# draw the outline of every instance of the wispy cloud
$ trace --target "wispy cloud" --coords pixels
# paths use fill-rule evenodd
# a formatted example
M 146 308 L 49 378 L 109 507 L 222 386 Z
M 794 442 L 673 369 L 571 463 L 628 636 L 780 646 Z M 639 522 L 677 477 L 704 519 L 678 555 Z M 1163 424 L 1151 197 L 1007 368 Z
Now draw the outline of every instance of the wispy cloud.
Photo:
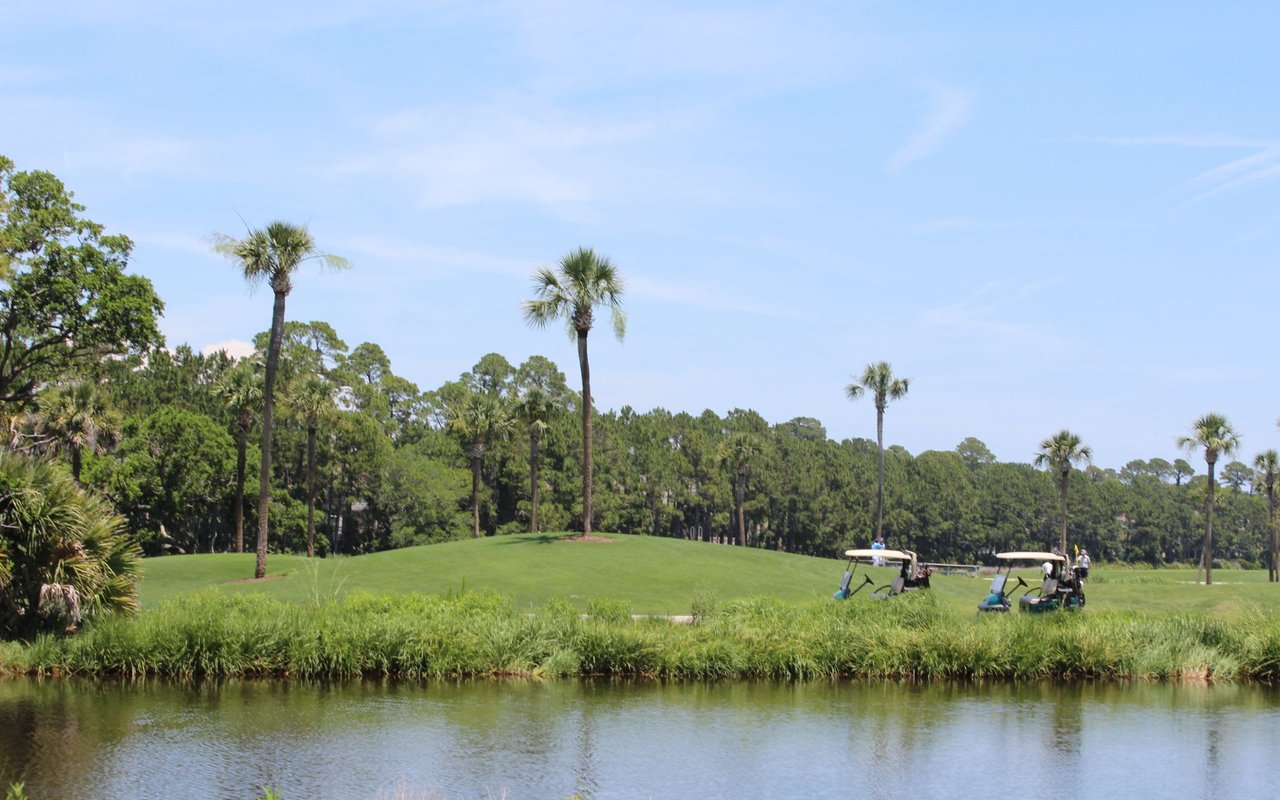
M 521 42 L 538 67 L 537 80 L 558 86 L 645 81 L 679 76 L 683 82 L 722 79 L 734 83 L 787 82 L 815 78 L 827 79 L 844 71 L 857 54 L 872 49 L 869 41 L 850 35 L 821 14 L 805 13 L 801 8 L 736 8 L 723 5 L 710 10 L 691 4 L 620 0 L 606 4 L 569 0 L 517 0 L 499 3 L 497 13 L 514 21 Z
M 914 162 L 934 154 L 951 135 L 965 125 L 971 119 L 975 93 L 969 89 L 939 84 L 927 87 L 930 94 L 931 108 L 922 125 L 891 158 L 888 167 L 889 171 L 897 171 Z
M 708 311 L 725 312 L 784 319 L 799 319 L 804 316 L 792 310 L 771 304 L 757 303 L 736 298 L 722 287 L 693 284 L 688 282 L 674 282 L 665 280 L 661 283 L 642 279 L 629 279 L 627 285 L 627 292 L 635 296 L 659 302 L 696 308 Z
M 613 187 L 621 188 L 624 165 L 638 163 L 624 156 L 646 143 L 672 134 L 687 122 L 682 115 L 642 114 L 609 117 L 607 112 L 586 118 L 547 99 L 529 95 L 508 95 L 463 105 L 407 109 L 365 120 L 371 143 L 364 154 L 339 163 L 336 170 L 350 175 L 372 174 L 408 181 L 427 207 L 454 207 L 486 202 L 531 204 L 568 217 L 597 200 L 615 195 Z
M 454 247 L 437 246 L 395 239 L 363 236 L 331 238 L 326 244 L 327 248 L 353 258 L 370 257 L 380 260 L 411 263 L 417 268 L 414 274 L 419 276 L 425 272 L 487 273 L 508 276 L 530 277 L 537 265 L 526 260 L 511 258 Z
M 1203 172 L 1172 190 L 1169 194 L 1186 196 L 1188 203 L 1200 201 L 1250 185 L 1280 178 L 1280 140 L 1243 137 L 1219 133 L 1201 134 L 1176 134 L 1145 136 L 1106 136 L 1088 137 L 1083 140 L 1104 144 L 1123 146 L 1166 146 L 1209 149 L 1245 149 L 1255 151 L 1248 155 L 1233 159 Z
M 1112 220 L 1078 219 L 1066 218 L 1024 219 L 997 219 L 959 216 L 924 221 L 910 225 L 907 230 L 917 234 L 934 235 L 953 233 L 1053 229 L 1062 228 L 1122 229 L 1137 229 L 1150 226 L 1135 223 Z
M 1003 319 L 1000 315 L 1002 307 L 1015 305 L 1042 290 L 1048 284 L 1044 282 L 1015 286 L 1002 282 L 991 282 L 957 302 L 922 310 L 918 317 L 921 324 L 960 333 L 976 333 L 1016 342 L 1043 341 L 1048 334 L 1042 325 Z

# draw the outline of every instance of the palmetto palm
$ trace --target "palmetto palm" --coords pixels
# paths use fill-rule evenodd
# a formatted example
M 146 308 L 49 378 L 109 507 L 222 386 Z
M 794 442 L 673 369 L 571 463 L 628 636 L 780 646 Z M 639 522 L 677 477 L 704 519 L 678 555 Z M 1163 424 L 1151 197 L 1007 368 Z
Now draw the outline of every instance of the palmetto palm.
M 1278 548 L 1275 514 L 1275 492 L 1277 479 L 1280 475 L 1280 456 L 1274 448 L 1259 454 L 1255 457 L 1254 466 L 1257 473 L 1256 478 L 1257 485 L 1266 492 L 1268 506 L 1269 582 L 1280 580 L 1280 567 L 1277 563 L 1277 552 Z
M 1034 461 L 1036 466 L 1046 467 L 1058 477 L 1060 497 L 1060 507 L 1061 523 L 1059 549 L 1061 553 L 1066 554 L 1068 517 L 1067 508 L 1069 477 L 1074 464 L 1090 462 L 1092 455 L 1091 449 L 1083 444 L 1082 440 L 1077 434 L 1065 429 L 1053 436 L 1042 441 Z
M 330 383 L 318 374 L 310 374 L 293 386 L 288 397 L 288 404 L 299 419 L 303 421 L 307 432 L 306 475 L 307 509 L 307 557 L 314 557 L 315 464 L 316 458 L 316 443 L 319 426 L 335 409 L 333 398 L 334 389 Z
M 263 395 L 263 379 L 259 364 L 245 357 L 236 366 L 224 373 L 216 388 L 227 410 L 231 412 L 233 419 L 232 423 L 237 449 L 236 484 L 236 495 L 234 508 L 235 548 L 236 553 L 243 553 L 244 493 L 246 466 L 247 440 L 255 412 L 261 407 Z
M 464 442 L 471 465 L 472 480 L 473 535 L 478 538 L 480 534 L 479 496 L 483 459 L 489 442 L 495 439 L 502 439 L 511 434 L 515 421 L 503 400 L 495 395 L 470 392 L 447 410 L 447 428 Z
M 524 314 L 527 321 L 534 326 L 543 327 L 555 320 L 565 320 L 571 336 L 576 337 L 582 382 L 583 474 L 583 537 L 591 534 L 592 502 L 592 405 L 587 340 L 594 323 L 594 311 L 597 306 L 608 306 L 615 334 L 620 341 L 625 335 L 625 315 L 620 308 L 624 282 L 610 261 L 587 248 L 580 248 L 563 257 L 556 269 L 541 267 L 534 276 L 534 287 L 537 297 L 524 303 Z
M 125 522 L 103 499 L 84 491 L 56 464 L 0 452 L 0 637 L 30 636 L 41 630 L 59 630 L 107 612 L 132 613 L 138 609 L 138 583 L 141 570 L 141 552 L 127 532 Z
M 40 395 L 37 401 L 36 423 L 41 436 L 48 437 L 56 448 L 64 448 L 70 453 L 72 474 L 76 484 L 80 483 L 82 456 L 85 451 L 100 452 L 118 439 L 122 421 L 120 413 L 110 407 L 106 397 L 94 383 L 83 381 L 48 390 Z
M 252 284 L 267 280 L 274 292 L 274 303 L 263 390 L 262 419 L 262 448 L 258 505 L 258 530 L 255 578 L 265 577 L 267 544 L 274 386 L 282 346 L 286 298 L 291 290 L 294 273 L 306 261 L 315 261 L 332 268 L 343 268 L 348 265 L 345 259 L 318 251 L 307 227 L 274 220 L 264 228 L 251 230 L 242 240 L 222 235 L 216 238 L 215 250 L 233 259 L 240 267 L 246 280 Z
M 1240 436 L 1221 414 L 1209 413 L 1194 421 L 1190 435 L 1178 437 L 1177 445 L 1191 452 L 1203 450 L 1208 472 L 1206 503 L 1206 529 L 1203 553 L 1207 586 L 1212 583 L 1212 567 L 1214 491 L 1216 485 L 1215 466 L 1220 456 L 1234 454 L 1240 443 Z
M 908 394 L 909 378 L 895 378 L 891 367 L 887 362 L 881 361 L 867 365 L 862 374 L 857 380 L 846 387 L 846 396 L 851 400 L 859 399 L 864 393 L 870 393 L 873 397 L 877 415 L 877 442 L 878 450 L 877 477 L 878 481 L 876 519 L 876 538 L 880 539 L 883 534 L 884 502 L 884 464 L 883 419 L 885 410 L 890 400 L 899 399 Z
M 753 434 L 739 431 L 731 433 L 727 438 L 722 440 L 717 450 L 717 460 L 728 468 L 732 474 L 734 487 L 735 517 L 738 541 L 741 546 L 748 546 L 744 509 L 746 482 L 751 472 L 751 465 L 762 453 L 763 447 L 759 438 Z
M 538 533 L 539 476 L 540 448 L 543 434 L 548 427 L 548 421 L 555 407 L 548 394 L 541 387 L 533 386 L 525 390 L 517 405 L 517 414 L 529 431 L 530 450 L 529 457 L 530 483 L 530 532 Z

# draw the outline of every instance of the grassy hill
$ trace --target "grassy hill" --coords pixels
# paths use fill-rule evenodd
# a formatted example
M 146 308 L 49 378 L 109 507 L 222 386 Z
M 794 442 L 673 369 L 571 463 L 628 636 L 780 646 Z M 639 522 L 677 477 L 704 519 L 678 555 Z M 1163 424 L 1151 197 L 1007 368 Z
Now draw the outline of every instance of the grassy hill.
M 481 588 L 512 596 L 519 607 L 533 608 L 553 597 L 567 598 L 584 606 L 587 600 L 604 598 L 630 601 L 634 614 L 689 614 L 695 593 L 710 592 L 718 602 L 761 595 L 795 603 L 832 596 L 845 566 L 838 560 L 656 537 L 612 535 L 604 542 L 568 540 L 568 533 L 484 538 L 349 557 L 311 560 L 292 555 L 270 555 L 267 580 L 252 581 L 254 554 L 172 556 L 145 560 L 141 602 L 148 608 L 178 595 L 211 587 L 219 591 L 266 593 L 291 602 L 324 599 L 359 590 L 381 593 L 418 592 L 443 595 Z M 1267 584 L 1265 571 L 1217 570 L 1215 586 L 1195 586 L 1195 570 L 1109 568 L 1104 565 L 1094 569 L 1095 579 L 1088 588 L 1089 608 L 1131 609 L 1158 612 L 1194 612 L 1226 617 L 1251 612 L 1280 613 L 1280 585 Z M 987 578 L 934 575 L 933 591 L 957 610 L 971 612 L 985 593 Z M 885 568 L 869 570 L 878 584 L 889 583 L 895 571 Z M 852 600 L 864 603 L 867 590 Z

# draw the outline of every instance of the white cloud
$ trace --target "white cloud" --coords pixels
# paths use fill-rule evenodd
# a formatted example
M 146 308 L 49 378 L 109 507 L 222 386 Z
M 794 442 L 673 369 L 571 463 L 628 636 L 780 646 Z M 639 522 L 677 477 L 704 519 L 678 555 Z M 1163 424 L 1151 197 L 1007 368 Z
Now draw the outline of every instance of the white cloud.
M 1040 283 L 1013 287 L 995 281 L 982 287 L 967 297 L 950 304 L 920 310 L 918 318 L 923 325 L 947 330 L 953 333 L 977 333 L 1000 339 L 1021 342 L 1042 342 L 1049 338 L 1044 326 L 1001 319 L 999 315 L 1002 307 L 1022 307 L 1026 299 L 1040 291 L 1046 284 Z
M 630 119 L 610 119 L 599 111 L 587 117 L 533 96 L 507 95 L 478 103 L 403 110 L 366 121 L 366 128 L 374 142 L 367 153 L 336 165 L 340 173 L 388 176 L 409 181 L 426 207 L 452 207 L 486 202 L 527 203 L 568 215 L 589 204 L 615 194 L 613 188 L 625 183 L 619 176 L 626 149 L 674 132 L 686 123 L 678 115 L 642 114 Z
M 892 157 L 888 166 L 889 171 L 897 171 L 911 163 L 934 154 L 951 135 L 965 125 L 971 117 L 975 93 L 968 89 L 938 84 L 928 86 L 932 104 L 928 115 L 921 126 Z
M 684 82 L 712 79 L 727 80 L 745 86 L 816 78 L 823 79 L 845 72 L 850 61 L 872 49 L 870 43 L 848 34 L 823 15 L 806 14 L 802 8 L 700 8 L 691 3 L 619 2 L 610 3 L 518 0 L 498 4 L 497 14 L 515 20 L 523 46 L 540 67 L 535 79 L 550 85 L 596 85 L 677 76 Z
M 238 359 L 254 355 L 255 349 L 251 343 L 241 340 L 233 339 L 203 346 L 200 351 L 202 355 L 209 355 L 220 350 L 225 352 L 233 358 Z
M 803 315 L 774 305 L 755 303 L 736 298 L 723 288 L 666 280 L 662 283 L 640 279 L 627 281 L 627 292 L 635 296 L 668 304 L 683 305 L 710 311 L 739 313 L 760 316 L 788 319 L 803 319 Z
M 1202 149 L 1248 149 L 1256 152 L 1229 161 L 1201 173 L 1175 189 L 1170 193 L 1189 195 L 1188 203 L 1200 201 L 1253 184 L 1280 178 L 1280 140 L 1249 138 L 1219 133 L 1202 134 L 1180 134 L 1122 137 L 1108 136 L 1092 137 L 1085 140 L 1097 143 L 1124 146 L 1167 146 Z

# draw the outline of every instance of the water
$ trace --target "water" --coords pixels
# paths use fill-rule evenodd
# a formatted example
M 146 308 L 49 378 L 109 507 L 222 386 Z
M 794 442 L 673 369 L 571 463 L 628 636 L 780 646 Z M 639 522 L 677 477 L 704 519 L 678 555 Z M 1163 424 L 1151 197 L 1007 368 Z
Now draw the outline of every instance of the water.
M 57 798 L 252 798 L 269 784 L 290 800 L 309 798 L 564 798 L 578 791 L 592 798 L 1079 798 L 1228 798 L 1272 796 L 1274 759 L 1280 751 L 1280 692 L 1238 686 L 1100 685 L 905 685 L 893 683 L 701 684 L 560 681 L 318 685 L 265 682 L 119 684 L 57 681 L 0 681 L 0 787 L 21 779 L 33 800 Z

